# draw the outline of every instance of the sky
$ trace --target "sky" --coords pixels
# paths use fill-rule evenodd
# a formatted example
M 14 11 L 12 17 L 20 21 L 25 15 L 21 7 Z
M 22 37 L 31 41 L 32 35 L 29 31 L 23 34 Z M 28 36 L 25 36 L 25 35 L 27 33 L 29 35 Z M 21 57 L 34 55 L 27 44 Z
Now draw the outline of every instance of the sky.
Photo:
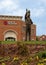
M 30 14 L 31 16 L 30 17 L 35 25 L 36 25 L 36 35 L 38 36 L 42 35 L 46 35 L 46 0 L 0 0 L 0 15 L 10 15 L 19 16 L 23 16 L 23 20 L 24 20 L 24 16 L 25 16 L 26 9 L 30 10 Z

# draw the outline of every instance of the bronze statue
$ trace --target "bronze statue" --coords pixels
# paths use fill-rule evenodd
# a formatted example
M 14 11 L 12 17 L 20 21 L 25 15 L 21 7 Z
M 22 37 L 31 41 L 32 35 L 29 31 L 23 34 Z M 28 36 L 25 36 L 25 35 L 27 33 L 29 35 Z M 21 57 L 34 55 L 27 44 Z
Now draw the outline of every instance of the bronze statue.
M 30 38 L 31 34 L 31 24 L 33 24 L 32 20 L 30 18 L 30 10 L 28 10 L 26 9 L 25 19 L 26 27 L 26 39 L 25 39 L 27 42 L 27 37 L 29 37 L 29 42 L 31 40 L 31 36 Z

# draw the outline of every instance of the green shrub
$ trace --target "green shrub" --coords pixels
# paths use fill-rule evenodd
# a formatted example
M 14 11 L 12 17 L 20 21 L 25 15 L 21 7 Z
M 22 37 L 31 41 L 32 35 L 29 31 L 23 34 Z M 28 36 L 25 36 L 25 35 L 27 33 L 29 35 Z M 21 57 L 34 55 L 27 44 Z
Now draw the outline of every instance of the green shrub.
M 46 53 L 42 53 L 42 58 L 46 58 Z
M 25 56 L 29 55 L 29 51 L 26 45 L 24 44 L 19 44 L 18 47 L 18 54 L 23 55 L 21 56 Z
M 42 51 L 44 52 L 40 52 L 37 54 L 39 57 L 40 58 L 46 58 L 46 51 Z
M 40 52 L 36 55 L 41 59 L 42 57 L 42 53 Z

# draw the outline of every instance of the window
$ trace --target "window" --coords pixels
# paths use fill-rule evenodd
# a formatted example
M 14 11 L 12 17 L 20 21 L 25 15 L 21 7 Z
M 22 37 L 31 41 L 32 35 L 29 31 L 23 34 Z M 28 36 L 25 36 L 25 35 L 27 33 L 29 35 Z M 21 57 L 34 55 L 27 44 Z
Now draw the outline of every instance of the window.
M 9 41 L 15 41 L 15 38 L 11 37 L 8 37 L 4 40 Z

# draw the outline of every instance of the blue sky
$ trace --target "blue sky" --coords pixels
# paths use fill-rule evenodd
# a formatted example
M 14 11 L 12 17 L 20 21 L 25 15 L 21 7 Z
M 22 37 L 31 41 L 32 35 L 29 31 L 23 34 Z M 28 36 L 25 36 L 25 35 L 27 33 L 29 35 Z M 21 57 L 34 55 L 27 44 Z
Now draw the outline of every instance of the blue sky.
M 46 0 L 0 0 L 0 15 L 13 15 L 17 16 L 15 15 L 19 16 L 23 16 L 23 20 L 24 19 L 25 11 L 26 13 L 26 8 L 30 10 L 31 12 L 31 18 L 34 24 L 36 24 L 36 33 L 37 35 L 41 35 L 45 34 L 46 36 Z

